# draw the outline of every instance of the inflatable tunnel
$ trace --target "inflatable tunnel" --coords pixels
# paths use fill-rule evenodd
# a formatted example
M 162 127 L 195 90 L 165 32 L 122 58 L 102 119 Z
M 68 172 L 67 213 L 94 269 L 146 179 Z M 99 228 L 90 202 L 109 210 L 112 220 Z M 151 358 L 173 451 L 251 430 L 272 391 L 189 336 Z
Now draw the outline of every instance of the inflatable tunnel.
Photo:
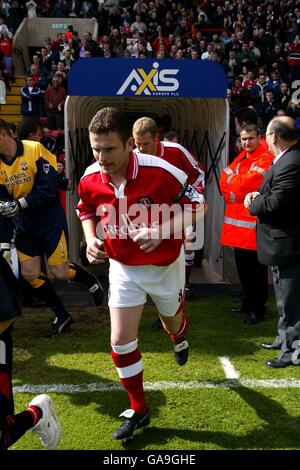
M 71 237 L 70 252 L 71 259 L 79 259 L 80 247 L 83 241 L 83 236 L 74 208 L 78 200 L 77 185 L 87 165 L 91 163 L 93 157 L 90 149 L 87 129 L 91 119 L 100 108 L 107 106 L 121 106 L 133 121 L 142 116 L 150 116 L 158 122 L 167 122 L 169 128 L 177 130 L 182 144 L 189 149 L 206 170 L 206 195 L 209 209 L 205 219 L 204 254 L 211 268 L 223 277 L 222 251 L 219 241 L 224 212 L 224 201 L 220 194 L 219 183 L 220 170 L 226 166 L 228 151 L 229 125 L 229 107 L 226 99 L 227 81 L 223 68 L 214 62 L 208 61 L 141 59 L 121 59 L 83 58 L 76 62 L 69 73 L 68 96 L 65 105 L 66 171 L 71 180 L 71 188 L 67 196 L 67 215 Z

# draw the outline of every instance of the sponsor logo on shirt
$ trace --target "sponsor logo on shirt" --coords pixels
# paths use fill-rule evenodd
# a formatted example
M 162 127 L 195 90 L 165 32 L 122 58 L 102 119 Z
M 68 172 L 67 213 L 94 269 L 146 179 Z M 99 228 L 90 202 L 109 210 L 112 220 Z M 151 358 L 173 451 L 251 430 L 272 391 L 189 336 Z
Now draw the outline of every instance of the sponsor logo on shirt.
M 48 163 L 44 163 L 43 166 L 43 171 L 47 174 L 49 173 L 50 169 L 50 164 Z

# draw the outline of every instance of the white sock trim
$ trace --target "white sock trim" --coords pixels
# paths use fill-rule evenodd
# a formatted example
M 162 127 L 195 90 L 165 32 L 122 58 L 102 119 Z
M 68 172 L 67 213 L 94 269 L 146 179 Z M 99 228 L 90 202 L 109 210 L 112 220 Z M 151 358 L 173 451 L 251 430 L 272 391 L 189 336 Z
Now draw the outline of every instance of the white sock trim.
M 136 339 L 124 345 L 111 345 L 113 351 L 118 354 L 127 354 L 134 351 L 136 348 L 137 350 L 138 343 L 138 339 Z
M 18 202 L 19 202 L 22 209 L 26 209 L 28 206 L 28 204 L 25 198 L 23 197 L 19 199 L 18 198 Z
M 195 253 L 193 252 L 191 253 L 185 253 L 185 264 L 190 265 L 192 265 L 195 257 Z
M 120 378 L 127 378 L 132 377 L 138 374 L 142 371 L 143 371 L 143 365 L 142 360 L 140 360 L 134 364 L 132 364 L 129 366 L 120 368 L 116 367 L 119 377 Z

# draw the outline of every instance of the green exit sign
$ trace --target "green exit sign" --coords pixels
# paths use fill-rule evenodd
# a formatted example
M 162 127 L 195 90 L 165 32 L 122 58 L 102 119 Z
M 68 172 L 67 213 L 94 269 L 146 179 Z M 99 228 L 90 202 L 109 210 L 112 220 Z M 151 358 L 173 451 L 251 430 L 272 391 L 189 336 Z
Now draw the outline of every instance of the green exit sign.
M 58 24 L 60 23 L 56 24 L 57 23 L 53 24 L 52 25 L 52 29 L 66 29 L 68 28 L 68 24 Z

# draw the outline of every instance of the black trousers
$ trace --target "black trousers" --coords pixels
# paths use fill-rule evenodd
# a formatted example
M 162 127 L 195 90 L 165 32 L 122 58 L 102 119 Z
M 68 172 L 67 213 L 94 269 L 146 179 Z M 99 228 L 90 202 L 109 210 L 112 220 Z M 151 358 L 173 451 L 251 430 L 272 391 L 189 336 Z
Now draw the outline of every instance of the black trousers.
M 254 250 L 250 250 L 238 248 L 234 248 L 236 266 L 239 278 L 242 286 L 243 292 L 242 304 L 245 311 L 257 313 L 259 315 L 264 315 L 266 308 L 265 304 L 266 304 L 268 297 L 268 267 L 260 264 L 257 257 L 257 252 Z
M 49 111 L 51 112 L 47 112 L 47 127 L 51 130 L 64 129 L 64 119 L 63 112 L 55 112 Z
M 292 345 L 294 341 L 300 339 L 300 267 L 299 263 L 294 265 L 282 266 L 273 266 L 272 268 L 274 289 L 277 307 L 279 315 L 278 329 L 278 333 L 273 343 L 281 346 L 281 350 L 279 352 L 278 358 L 284 361 L 288 361 L 291 360 L 293 350 Z

